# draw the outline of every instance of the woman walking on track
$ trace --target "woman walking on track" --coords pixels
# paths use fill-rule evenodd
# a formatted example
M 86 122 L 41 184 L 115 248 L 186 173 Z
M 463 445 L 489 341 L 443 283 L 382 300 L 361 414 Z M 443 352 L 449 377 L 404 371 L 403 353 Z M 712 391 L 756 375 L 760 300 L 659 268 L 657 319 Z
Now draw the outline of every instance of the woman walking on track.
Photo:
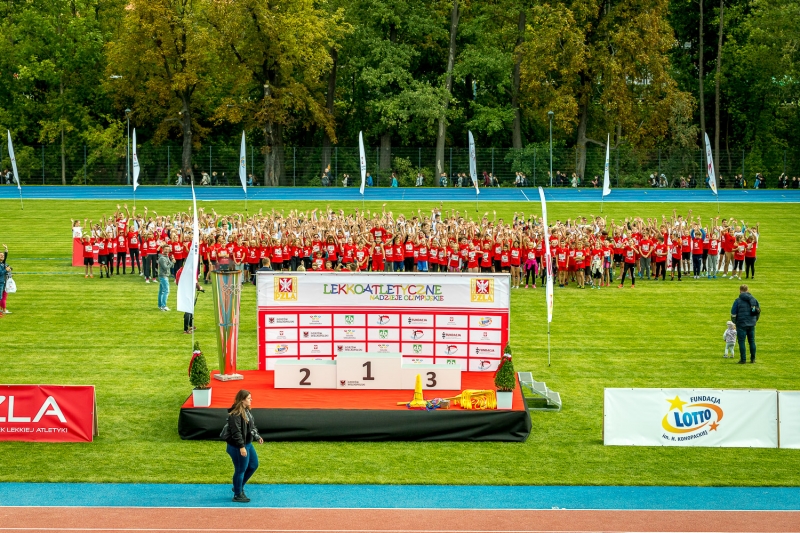
M 231 458 L 234 466 L 233 483 L 233 502 L 246 503 L 250 502 L 244 491 L 244 486 L 258 468 L 258 458 L 252 443 L 254 439 L 263 445 L 263 439 L 259 434 L 252 414 L 250 410 L 252 397 L 249 391 L 242 389 L 236 395 L 234 404 L 229 410 L 227 425 L 229 433 L 226 439 L 228 454 Z

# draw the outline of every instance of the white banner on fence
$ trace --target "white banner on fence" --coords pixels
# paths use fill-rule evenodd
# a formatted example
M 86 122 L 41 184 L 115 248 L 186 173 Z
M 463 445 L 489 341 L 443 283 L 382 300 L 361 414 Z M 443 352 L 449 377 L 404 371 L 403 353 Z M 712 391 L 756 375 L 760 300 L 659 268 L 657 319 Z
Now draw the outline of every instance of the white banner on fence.
M 778 429 L 777 390 L 663 389 L 625 389 L 607 388 L 604 392 L 604 445 L 664 446 L 741 447 L 777 448 L 778 444 Z
M 778 396 L 780 423 L 779 427 L 780 435 L 780 448 L 800 449 L 800 391 L 779 391 Z

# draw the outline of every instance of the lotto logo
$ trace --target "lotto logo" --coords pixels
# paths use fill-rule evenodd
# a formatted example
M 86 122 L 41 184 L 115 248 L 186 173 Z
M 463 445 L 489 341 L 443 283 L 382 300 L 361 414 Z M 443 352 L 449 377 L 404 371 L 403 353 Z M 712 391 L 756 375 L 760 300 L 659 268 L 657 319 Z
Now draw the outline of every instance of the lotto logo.
M 278 277 L 274 289 L 274 297 L 275 301 L 295 301 L 298 299 L 297 290 L 297 277 Z
M 494 302 L 494 279 L 471 278 L 471 302 Z
M 421 330 L 414 330 L 411 336 L 413 340 L 418 340 L 422 338 L 424 336 L 424 332 Z
M 379 325 L 383 325 L 388 324 L 390 320 L 389 316 L 385 315 L 379 315 L 377 320 L 377 324 Z
M 487 360 L 481 360 L 479 364 L 479 368 L 483 370 L 483 369 L 487 369 L 490 368 L 491 364 L 491 362 Z
M 445 354 L 448 355 L 452 355 L 458 352 L 458 347 L 455 345 L 447 345 L 445 349 Z

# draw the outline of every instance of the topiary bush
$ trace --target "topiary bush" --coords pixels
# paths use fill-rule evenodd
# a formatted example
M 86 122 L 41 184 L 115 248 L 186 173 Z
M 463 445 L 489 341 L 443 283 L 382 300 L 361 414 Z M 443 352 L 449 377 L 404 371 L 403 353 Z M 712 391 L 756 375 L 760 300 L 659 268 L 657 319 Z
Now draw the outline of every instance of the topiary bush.
M 495 374 L 495 384 L 497 391 L 504 392 L 510 392 L 516 389 L 516 379 L 514 367 L 512 360 L 510 346 L 506 346 L 505 352 L 501 359 L 499 366 Z
M 199 342 L 195 342 L 193 353 L 189 368 L 189 377 L 191 385 L 195 389 L 207 389 L 210 382 L 210 374 L 206 360 L 199 346 Z

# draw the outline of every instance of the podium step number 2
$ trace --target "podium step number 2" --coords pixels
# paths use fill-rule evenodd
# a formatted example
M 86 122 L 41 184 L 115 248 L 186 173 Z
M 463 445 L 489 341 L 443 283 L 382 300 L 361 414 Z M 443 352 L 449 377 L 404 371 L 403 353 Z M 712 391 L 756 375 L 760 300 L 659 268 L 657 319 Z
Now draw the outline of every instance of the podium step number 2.
M 333 389 L 337 388 L 337 368 L 336 361 L 328 360 L 280 360 L 275 362 L 275 388 L 286 388 Z

